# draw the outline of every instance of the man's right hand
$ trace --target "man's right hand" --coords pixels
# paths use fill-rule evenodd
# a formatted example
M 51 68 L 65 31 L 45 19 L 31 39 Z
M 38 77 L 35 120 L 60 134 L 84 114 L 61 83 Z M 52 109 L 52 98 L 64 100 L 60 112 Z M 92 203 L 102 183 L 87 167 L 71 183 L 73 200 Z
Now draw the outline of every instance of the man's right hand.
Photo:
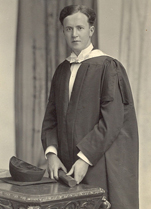
M 58 179 L 58 170 L 61 169 L 62 169 L 66 174 L 67 170 L 56 154 L 52 153 L 48 153 L 47 156 L 47 167 L 49 175 L 50 178 L 52 179 L 56 178 L 54 179 Z

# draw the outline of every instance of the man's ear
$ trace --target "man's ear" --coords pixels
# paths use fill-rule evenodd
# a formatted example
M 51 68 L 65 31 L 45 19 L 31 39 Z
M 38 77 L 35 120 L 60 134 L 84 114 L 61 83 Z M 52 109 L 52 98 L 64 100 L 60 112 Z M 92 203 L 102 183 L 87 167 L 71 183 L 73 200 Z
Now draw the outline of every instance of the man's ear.
M 95 27 L 94 26 L 90 26 L 90 37 L 92 37 L 95 30 Z

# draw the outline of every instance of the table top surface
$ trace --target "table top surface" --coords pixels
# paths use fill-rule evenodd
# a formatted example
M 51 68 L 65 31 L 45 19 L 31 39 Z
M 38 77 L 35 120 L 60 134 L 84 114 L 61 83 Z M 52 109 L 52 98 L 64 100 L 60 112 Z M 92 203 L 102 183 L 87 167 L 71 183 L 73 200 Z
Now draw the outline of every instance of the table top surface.
M 98 187 L 98 188 L 83 184 L 76 185 L 76 186 L 71 188 L 62 183 L 56 182 L 58 183 L 49 183 L 36 185 L 20 186 L 14 185 L 0 181 L 0 197 L 7 198 L 5 199 L 10 199 L 20 201 L 33 202 L 45 202 L 49 201 L 62 200 L 62 199 L 87 196 L 91 195 L 92 196 L 97 196 L 95 195 L 103 196 L 104 192 L 104 190 Z M 4 175 L 0 175 L 0 177 L 4 177 Z

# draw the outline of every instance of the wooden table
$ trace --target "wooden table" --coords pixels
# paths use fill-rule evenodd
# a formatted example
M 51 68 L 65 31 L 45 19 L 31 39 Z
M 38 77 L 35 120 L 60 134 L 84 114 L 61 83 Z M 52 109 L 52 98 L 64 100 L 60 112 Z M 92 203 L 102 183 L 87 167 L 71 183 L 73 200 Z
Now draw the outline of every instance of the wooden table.
M 62 183 L 51 183 L 35 185 L 25 186 L 19 186 L 13 185 L 0 181 L 0 209 L 45 209 L 90 209 L 107 208 L 107 202 L 104 196 L 104 190 L 100 188 L 92 187 L 87 185 L 81 184 L 71 188 L 67 186 Z

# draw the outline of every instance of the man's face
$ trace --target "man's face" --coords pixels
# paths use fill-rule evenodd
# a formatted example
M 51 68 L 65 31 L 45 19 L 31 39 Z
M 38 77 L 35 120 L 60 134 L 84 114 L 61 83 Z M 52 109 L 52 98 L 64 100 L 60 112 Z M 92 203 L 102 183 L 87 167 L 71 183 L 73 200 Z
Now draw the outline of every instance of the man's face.
M 66 17 L 63 21 L 63 29 L 65 37 L 66 40 L 68 45 L 76 55 L 79 55 L 82 50 L 88 47 L 91 42 L 91 38 L 94 32 L 94 26 L 90 26 L 88 22 L 88 17 L 84 14 L 79 12 L 74 14 L 73 14 Z

